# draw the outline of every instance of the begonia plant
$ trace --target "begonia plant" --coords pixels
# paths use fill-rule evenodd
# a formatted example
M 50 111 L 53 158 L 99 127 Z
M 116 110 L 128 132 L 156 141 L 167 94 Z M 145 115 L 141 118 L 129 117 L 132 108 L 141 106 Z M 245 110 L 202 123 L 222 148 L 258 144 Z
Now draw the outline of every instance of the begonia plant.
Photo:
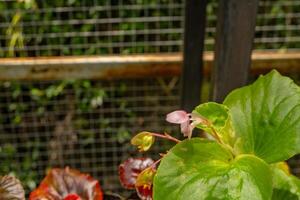
M 233 200 L 300 200 L 300 179 L 292 175 L 286 162 L 290 158 L 300 153 L 300 87 L 289 78 L 281 75 L 274 70 L 264 76 L 260 76 L 253 84 L 232 91 L 225 99 L 222 104 L 211 102 L 200 104 L 190 113 L 180 110 L 169 113 L 166 118 L 168 122 L 180 125 L 181 132 L 187 139 L 181 141 L 167 133 L 163 134 L 148 132 L 141 132 L 132 139 L 132 144 L 138 147 L 140 151 L 148 151 L 157 137 L 172 141 L 175 145 L 162 155 L 160 159 L 154 162 L 137 175 L 133 182 L 137 190 L 143 183 L 145 188 L 153 189 L 152 197 L 140 195 L 140 199 L 169 200 L 208 200 L 212 199 Z M 206 133 L 207 137 L 201 138 L 195 135 L 197 129 Z
M 55 168 L 50 170 L 47 175 L 42 181 L 37 189 L 31 192 L 29 200 L 103 200 L 103 195 L 102 190 L 98 181 L 91 177 L 90 175 L 81 173 L 77 170 L 67 167 L 63 169 Z

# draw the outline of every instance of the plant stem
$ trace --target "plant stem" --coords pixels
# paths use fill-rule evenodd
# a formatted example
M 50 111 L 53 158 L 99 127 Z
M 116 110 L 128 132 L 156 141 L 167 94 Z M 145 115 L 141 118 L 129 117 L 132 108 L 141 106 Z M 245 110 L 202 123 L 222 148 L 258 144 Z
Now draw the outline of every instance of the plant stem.
M 213 134 L 211 135 L 221 144 L 225 146 L 227 147 L 225 148 L 228 148 L 235 157 L 236 154 L 233 148 L 229 145 L 223 142 L 216 131 L 212 126 L 211 129 Z
M 148 167 L 150 168 L 154 168 L 155 169 L 157 164 L 161 161 L 163 157 L 161 157 L 161 158 L 157 160 L 152 164 Z
M 169 140 L 177 143 L 181 142 L 181 141 L 174 137 L 173 137 L 166 133 L 165 134 L 155 133 L 151 132 L 151 136 L 152 134 L 153 136 Z
M 211 126 L 212 134 L 213 132 L 212 136 L 221 144 L 223 144 L 223 143 L 215 129 Z

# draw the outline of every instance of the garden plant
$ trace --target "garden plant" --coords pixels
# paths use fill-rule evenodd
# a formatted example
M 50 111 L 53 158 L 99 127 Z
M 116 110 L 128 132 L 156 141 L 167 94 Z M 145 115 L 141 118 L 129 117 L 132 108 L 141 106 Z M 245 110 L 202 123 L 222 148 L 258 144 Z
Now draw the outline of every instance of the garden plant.
M 54 0 L 48 1 L 22 0 L 8 1 L 0 1 L 0 20 L 3 26 L 0 30 L 2 36 L 0 52 L 0 57 L 21 57 L 95 55 L 180 52 L 183 23 L 181 23 L 184 5 L 182 0 L 165 0 L 161 1 L 149 0 L 98 1 L 78 0 Z M 2 130 L 0 158 L 1 158 L 0 174 L 13 174 L 21 180 L 26 191 L 33 190 L 38 184 L 42 170 L 35 163 L 45 159 L 43 155 L 56 155 L 60 148 L 49 148 L 51 142 L 59 141 L 55 137 L 49 142 L 40 136 L 32 140 L 33 132 L 42 132 L 58 127 L 63 116 L 57 114 L 60 110 L 61 101 L 69 101 L 65 116 L 71 116 L 74 124 L 68 123 L 69 127 L 74 126 L 78 135 L 78 141 L 82 142 L 81 148 L 88 152 L 100 138 L 99 134 L 95 134 L 94 127 L 100 127 L 105 130 L 105 134 L 109 139 L 116 140 L 119 145 L 129 145 L 130 130 L 133 125 L 138 129 L 144 125 L 137 126 L 135 121 L 141 122 L 140 116 L 146 115 L 130 108 L 136 103 L 126 98 L 119 98 L 113 106 L 122 109 L 118 117 L 129 119 L 116 124 L 110 118 L 111 113 L 106 113 L 104 117 L 100 118 L 97 112 L 103 107 L 109 106 L 105 99 L 115 98 L 115 89 L 118 97 L 130 93 L 132 86 L 126 82 L 118 81 L 118 85 L 112 86 L 114 90 L 107 90 L 98 81 L 84 80 L 69 81 L 63 80 L 46 82 L 47 84 L 34 81 L 0 81 L 1 92 L 6 94 L 0 96 L 1 110 L 0 123 L 4 124 L 6 130 Z M 259 42 L 255 42 L 254 49 L 271 49 L 281 52 L 291 49 L 300 49 L 300 42 L 288 39 L 298 36 L 299 29 L 287 28 L 299 24 L 299 19 L 295 19 L 284 13 L 300 13 L 300 6 L 294 5 L 293 1 L 273 0 L 261 3 L 257 11 L 262 15 L 257 18 L 256 24 L 258 28 L 255 35 Z M 218 0 L 209 0 L 207 4 L 207 25 L 205 51 L 214 51 L 215 26 Z M 63 166 L 63 162 L 68 163 L 70 158 L 61 156 L 59 160 L 51 160 L 45 164 L 45 168 L 54 165 Z M 112 23 L 108 21 L 104 23 L 93 23 L 99 19 L 106 19 L 125 19 L 118 23 Z M 22 143 L 18 144 L 12 136 L 20 132 L 23 136 Z M 92 23 L 65 24 L 65 21 L 92 21 Z M 268 42 L 272 37 L 281 38 L 282 42 Z M 161 105 L 161 101 L 151 98 L 151 104 Z M 84 112 L 94 112 L 90 115 L 94 120 L 89 120 Z M 171 22 L 165 19 L 173 16 L 179 19 Z M 19 159 L 15 159 L 19 151 L 24 153 Z M 299 74 L 293 73 L 294 77 L 299 79 Z M 111 134 L 115 128 L 118 128 L 117 133 Z M 50 120 L 49 124 L 44 124 L 44 120 Z M 168 41 L 169 46 L 160 41 Z M 151 21 L 143 21 L 143 17 L 148 19 Z M 97 37 L 98 33 L 106 36 Z M 148 121 L 147 126 L 153 126 Z M 93 162 L 90 156 L 88 162 Z M 70 95 L 69 90 L 75 91 Z M 166 94 L 170 94 L 167 87 Z M 52 123 L 57 125 L 50 127 Z M 31 119 L 32 115 L 37 117 Z M 110 32 L 115 34 L 106 34 Z
M 159 160 L 153 161 L 148 158 L 131 158 L 120 165 L 120 179 L 124 187 L 131 189 L 135 188 L 141 199 L 168 200 L 192 200 L 211 199 L 234 200 L 295 200 L 300 199 L 300 179 L 290 173 L 286 160 L 300 153 L 300 88 L 289 78 L 280 75 L 277 71 L 273 71 L 264 76 L 259 77 L 253 84 L 235 90 L 228 95 L 222 104 L 211 102 L 200 104 L 190 114 L 180 109 L 167 115 L 166 120 L 171 123 L 180 124 L 181 131 L 187 139 L 181 141 L 166 133 L 162 134 L 142 131 L 132 138 L 131 143 L 138 147 L 140 151 L 148 151 L 157 137 L 169 140 L 176 144 L 171 149 L 161 155 Z M 197 128 L 205 132 L 206 137 L 191 137 L 195 132 Z

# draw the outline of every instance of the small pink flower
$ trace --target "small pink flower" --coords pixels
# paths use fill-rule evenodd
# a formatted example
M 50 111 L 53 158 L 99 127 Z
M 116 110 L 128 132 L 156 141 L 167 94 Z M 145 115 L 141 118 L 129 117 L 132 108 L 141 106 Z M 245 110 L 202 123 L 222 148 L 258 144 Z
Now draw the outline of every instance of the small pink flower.
M 180 124 L 181 130 L 184 136 L 190 138 L 192 133 L 192 130 L 190 126 L 190 114 L 183 110 L 177 110 L 172 112 L 166 115 L 166 121 L 176 124 Z
M 191 127 L 189 120 L 185 122 L 180 124 L 181 131 L 185 137 L 191 138 L 192 133 L 193 129 L 193 127 Z
M 206 120 L 200 116 L 194 113 L 187 113 L 186 111 L 182 110 L 177 110 L 167 114 L 166 119 L 168 122 L 176 124 L 180 124 L 181 130 L 181 131 L 185 137 L 191 138 L 193 129 L 199 124 L 202 123 L 206 123 Z
M 172 112 L 168 114 L 167 113 L 166 120 L 167 121 L 171 123 L 180 124 L 187 122 L 188 120 L 189 122 L 190 117 L 190 113 L 189 115 L 186 111 L 182 110 L 177 110 Z

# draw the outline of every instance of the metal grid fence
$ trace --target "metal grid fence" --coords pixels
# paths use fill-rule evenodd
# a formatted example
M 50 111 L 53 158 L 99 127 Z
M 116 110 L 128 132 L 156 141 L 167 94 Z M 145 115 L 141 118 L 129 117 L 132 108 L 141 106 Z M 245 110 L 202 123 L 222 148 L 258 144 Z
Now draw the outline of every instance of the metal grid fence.
M 100 180 L 104 189 L 116 191 L 120 188 L 117 175 L 117 165 L 135 151 L 127 144 L 133 133 L 143 130 L 163 131 L 175 129 L 164 122 L 164 115 L 179 106 L 179 91 L 178 76 L 168 78 L 153 78 L 112 81 L 95 80 L 57 81 L 42 81 L 0 82 L 0 145 L 0 156 L 1 160 L 0 173 L 15 172 L 23 181 L 29 192 L 43 176 L 47 167 L 68 165 L 90 173 Z M 70 0 L 66 1 L 56 0 L 1 0 L 0 5 L 0 57 L 26 57 L 80 55 L 94 55 L 179 52 L 182 48 L 183 26 L 183 0 Z M 300 0 L 261 0 L 257 20 L 255 49 L 274 50 L 300 50 Z M 216 21 L 217 0 L 210 0 L 207 9 L 208 18 L 207 23 L 205 47 L 208 51 L 213 50 Z M 289 161 L 296 174 L 300 174 L 299 161 L 296 159 Z M 159 142 L 153 152 L 155 154 L 161 150 Z
M 177 126 L 171 126 L 164 121 L 165 114 L 177 108 L 179 103 L 178 86 L 178 77 L 165 79 L 125 80 L 116 82 L 104 81 L 67 81 L 45 82 L 0 82 L 0 113 L 0 136 L 0 156 L 1 160 L 0 173 L 9 173 L 13 172 L 22 179 L 27 190 L 33 189 L 49 167 L 59 167 L 70 166 L 91 174 L 100 181 L 104 189 L 115 191 L 121 187 L 118 178 L 118 165 L 132 154 L 137 156 L 137 150 L 129 145 L 132 135 L 143 130 L 160 131 L 166 131 L 171 132 Z M 151 152 L 155 159 L 159 153 L 164 152 L 161 147 L 169 145 L 158 140 Z
M 182 49 L 184 7 L 183 0 L 72 0 L 65 1 L 54 0 L 2 0 L 0 4 L 0 42 L 1 48 L 0 57 L 15 56 L 45 56 L 80 55 L 127 54 L 146 53 L 178 52 Z M 257 21 L 255 44 L 255 49 L 279 50 L 296 49 L 300 49 L 300 0 L 260 0 Z M 209 51 L 213 49 L 216 22 L 217 0 L 209 0 L 207 11 L 207 23 L 205 47 Z

